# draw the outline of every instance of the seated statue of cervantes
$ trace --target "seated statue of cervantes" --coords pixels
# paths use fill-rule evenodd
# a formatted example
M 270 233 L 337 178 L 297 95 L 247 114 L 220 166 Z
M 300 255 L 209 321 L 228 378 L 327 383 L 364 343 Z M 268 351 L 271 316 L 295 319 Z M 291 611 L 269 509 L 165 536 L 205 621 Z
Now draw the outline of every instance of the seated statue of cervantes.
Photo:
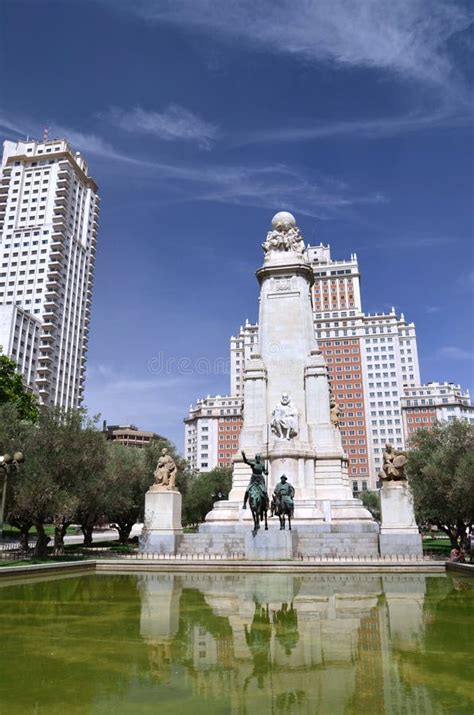
M 298 434 L 298 411 L 287 393 L 283 393 L 280 402 L 272 412 L 271 425 L 272 432 L 279 438 L 289 440 Z

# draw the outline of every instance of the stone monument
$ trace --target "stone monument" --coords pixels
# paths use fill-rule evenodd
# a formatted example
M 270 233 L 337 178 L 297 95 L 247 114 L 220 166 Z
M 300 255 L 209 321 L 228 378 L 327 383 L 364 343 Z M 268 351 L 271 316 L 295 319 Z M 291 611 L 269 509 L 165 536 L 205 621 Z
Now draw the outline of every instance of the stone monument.
M 408 554 L 418 556 L 423 556 L 422 541 L 415 519 L 412 495 L 405 477 L 405 465 L 407 461 L 405 453 L 388 444 L 386 444 L 383 456 L 383 467 L 378 476 L 382 483 L 381 494 L 381 508 L 380 551 L 381 555 L 396 554 Z
M 182 497 L 176 486 L 176 464 L 166 448 L 163 448 L 154 473 L 155 481 L 146 494 L 145 499 L 145 514 L 143 531 L 140 537 L 140 552 L 160 552 L 167 553 L 176 551 L 176 538 L 183 533 L 181 522 L 182 504 Z
M 244 370 L 244 411 L 239 453 L 233 458 L 233 485 L 228 500 L 216 502 L 199 533 L 245 529 L 251 529 L 250 515 L 240 510 L 250 475 L 250 469 L 241 456 L 242 451 L 251 456 L 262 454 L 268 467 L 268 491 L 272 492 L 283 473 L 295 488 L 293 524 L 300 534 L 305 530 L 324 532 L 336 531 L 377 533 L 378 527 L 360 501 L 353 498 L 348 476 L 348 459 L 343 450 L 339 428 L 339 408 L 331 397 L 326 362 L 315 338 L 311 291 L 314 279 L 313 270 L 307 258 L 304 241 L 293 215 L 284 211 L 273 216 L 271 229 L 262 245 L 264 252 L 263 265 L 255 272 L 260 286 L 259 337 L 258 348 L 246 363 Z M 269 538 L 259 533 L 257 538 Z

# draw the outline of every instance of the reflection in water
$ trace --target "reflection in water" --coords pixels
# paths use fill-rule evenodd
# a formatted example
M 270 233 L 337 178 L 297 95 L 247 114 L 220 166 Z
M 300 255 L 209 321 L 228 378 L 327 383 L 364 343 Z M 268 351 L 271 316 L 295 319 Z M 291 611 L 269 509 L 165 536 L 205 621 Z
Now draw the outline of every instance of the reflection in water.
M 435 618 L 432 604 L 425 610 L 426 578 L 421 575 L 389 574 L 380 576 L 364 575 L 312 575 L 297 577 L 289 574 L 257 575 L 200 574 L 178 575 L 148 574 L 139 578 L 142 607 L 141 634 L 151 648 L 171 643 L 170 650 L 164 652 L 185 666 L 185 677 L 193 692 L 209 702 L 225 704 L 224 713 L 319 713 L 329 715 L 365 713 L 404 713 L 441 715 L 445 709 L 420 673 L 420 663 L 426 661 L 425 647 L 430 623 Z M 429 581 L 447 585 L 456 598 L 461 586 L 444 577 L 431 577 Z M 469 582 L 461 580 L 471 602 L 473 593 Z M 170 659 L 165 658 L 161 668 L 166 674 Z
M 245 679 L 244 686 L 244 691 L 246 690 L 249 682 L 254 676 L 257 680 L 257 685 L 261 689 L 264 683 L 263 676 L 269 672 L 270 668 L 270 642 L 272 634 L 268 604 L 265 608 L 256 601 L 254 615 L 250 629 L 244 623 L 245 639 L 251 655 L 253 663 L 253 672 Z
M 286 655 L 289 656 L 299 640 L 298 627 L 298 621 L 297 612 L 292 602 L 289 609 L 287 603 L 284 603 L 279 611 L 273 613 L 273 622 L 275 626 L 275 634 L 276 638 L 284 650 Z
M 94 575 L 37 579 L 9 584 L 0 580 L 0 630 L 5 657 L 0 664 L 0 713 L 19 714 L 122 715 L 137 711 L 142 715 L 275 715 L 291 714 L 314 715 L 473 715 L 474 662 L 471 656 L 474 620 L 474 589 L 472 579 L 406 574 L 307 574 L 147 573 L 139 575 Z

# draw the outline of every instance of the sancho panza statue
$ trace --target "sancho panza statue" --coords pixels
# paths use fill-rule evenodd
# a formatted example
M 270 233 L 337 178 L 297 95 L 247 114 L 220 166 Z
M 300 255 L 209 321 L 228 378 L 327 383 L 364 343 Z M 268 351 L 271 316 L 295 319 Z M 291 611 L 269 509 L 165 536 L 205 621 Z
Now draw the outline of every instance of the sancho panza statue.
M 176 464 L 173 459 L 169 454 L 167 448 L 163 448 L 154 473 L 155 481 L 155 485 L 170 490 L 175 490 L 176 488 L 175 482 L 177 469 Z
M 298 411 L 287 393 L 283 393 L 280 402 L 275 408 L 272 413 L 271 426 L 272 431 L 277 437 L 289 440 L 298 434 Z

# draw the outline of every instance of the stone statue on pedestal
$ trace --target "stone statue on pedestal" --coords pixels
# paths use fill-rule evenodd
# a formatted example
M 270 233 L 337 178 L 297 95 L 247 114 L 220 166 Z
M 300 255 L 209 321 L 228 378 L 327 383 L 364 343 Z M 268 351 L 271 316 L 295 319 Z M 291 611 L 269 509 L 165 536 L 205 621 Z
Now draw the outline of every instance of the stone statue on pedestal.
M 298 434 L 298 410 L 291 401 L 287 393 L 283 393 L 280 402 L 275 408 L 272 413 L 271 426 L 272 431 L 278 438 L 290 440 Z
M 177 469 L 176 464 L 172 457 L 169 454 L 167 448 L 163 448 L 154 473 L 155 481 L 155 486 L 165 488 L 168 490 L 176 490 L 176 475 Z
M 407 459 L 405 452 L 397 450 L 391 444 L 386 444 L 383 456 L 383 464 L 382 469 L 379 473 L 378 477 L 383 481 L 406 481 L 404 470 Z

